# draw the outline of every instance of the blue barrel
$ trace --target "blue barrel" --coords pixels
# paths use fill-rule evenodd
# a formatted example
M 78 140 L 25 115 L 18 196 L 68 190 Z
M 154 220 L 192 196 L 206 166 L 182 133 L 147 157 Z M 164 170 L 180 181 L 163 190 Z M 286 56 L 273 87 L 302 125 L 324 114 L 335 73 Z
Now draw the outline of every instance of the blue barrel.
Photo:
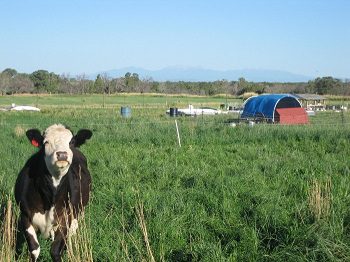
M 131 108 L 129 107 L 121 107 L 121 111 L 119 112 L 121 112 L 121 116 L 125 118 L 127 118 L 131 117 Z
M 170 108 L 169 113 L 171 118 L 172 117 L 176 117 L 178 114 L 178 108 Z

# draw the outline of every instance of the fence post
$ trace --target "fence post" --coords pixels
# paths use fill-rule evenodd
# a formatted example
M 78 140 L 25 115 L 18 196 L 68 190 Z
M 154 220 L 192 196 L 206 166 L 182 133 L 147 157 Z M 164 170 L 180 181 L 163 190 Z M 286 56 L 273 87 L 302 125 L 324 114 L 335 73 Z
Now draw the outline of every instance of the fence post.
M 177 134 L 178 142 L 180 148 L 181 146 L 181 144 L 179 131 L 177 121 L 176 119 L 175 122 Z
M 342 124 L 343 126 L 345 122 L 344 115 L 344 101 L 342 101 L 341 112 L 341 118 Z

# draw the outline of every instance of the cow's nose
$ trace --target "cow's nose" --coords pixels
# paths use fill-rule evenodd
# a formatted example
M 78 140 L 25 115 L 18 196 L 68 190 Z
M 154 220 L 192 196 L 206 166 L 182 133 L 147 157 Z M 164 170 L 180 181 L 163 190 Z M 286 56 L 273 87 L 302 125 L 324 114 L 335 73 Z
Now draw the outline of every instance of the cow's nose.
M 58 162 L 59 161 L 67 161 L 68 157 L 68 156 L 67 152 L 61 151 L 57 151 L 59 152 L 56 152 Z

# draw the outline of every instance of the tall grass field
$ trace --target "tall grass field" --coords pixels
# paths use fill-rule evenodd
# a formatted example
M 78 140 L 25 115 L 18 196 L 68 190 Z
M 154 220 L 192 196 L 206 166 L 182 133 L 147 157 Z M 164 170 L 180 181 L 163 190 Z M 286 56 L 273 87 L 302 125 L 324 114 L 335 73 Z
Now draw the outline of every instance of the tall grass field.
M 25 131 L 30 128 L 44 129 L 53 123 L 63 123 L 76 132 L 82 127 L 93 130 L 93 137 L 80 150 L 86 155 L 93 180 L 92 198 L 81 219 L 77 237 L 69 239 L 64 261 L 350 261 L 350 117 L 348 113 L 318 112 L 310 120 L 310 124 L 302 126 L 288 126 L 261 124 L 252 126 L 241 124 L 234 127 L 226 122 L 239 117 L 234 114 L 211 116 L 183 117 L 171 118 L 164 113 L 171 106 L 181 107 L 189 105 L 218 107 L 223 103 L 237 104 L 242 101 L 224 96 L 215 98 L 199 97 L 135 96 L 16 96 L 0 97 L 0 106 L 6 106 L 12 103 L 35 105 L 41 108 L 41 112 L 20 112 L 0 111 L 0 261 L 14 261 L 18 211 L 14 199 L 13 188 L 18 173 L 25 162 L 37 149 L 30 144 L 25 135 Z M 51 241 L 39 237 L 41 248 L 40 261 L 50 261 L 49 253 Z M 119 108 L 127 104 L 132 108 L 131 118 L 121 118 Z M 27 246 L 19 250 L 18 261 L 28 261 Z M 175 119 L 178 125 L 181 147 L 178 140 Z

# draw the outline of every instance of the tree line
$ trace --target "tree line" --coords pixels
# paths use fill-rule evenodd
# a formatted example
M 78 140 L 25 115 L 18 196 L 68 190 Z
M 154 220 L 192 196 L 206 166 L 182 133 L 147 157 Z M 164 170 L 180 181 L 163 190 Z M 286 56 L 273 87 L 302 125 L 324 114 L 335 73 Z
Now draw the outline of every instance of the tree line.
M 59 75 L 45 70 L 38 70 L 30 74 L 20 73 L 11 68 L 7 68 L 0 73 L 0 91 L 1 95 L 28 93 L 96 94 L 135 93 L 154 93 L 175 94 L 212 95 L 222 94 L 241 95 L 247 92 L 254 92 L 259 94 L 266 93 L 313 93 L 323 95 L 350 95 L 350 81 L 337 79 L 330 76 L 317 78 L 308 82 L 298 83 L 253 82 L 247 80 L 242 77 L 235 81 L 220 80 L 211 82 L 195 82 L 179 81 L 175 82 L 167 81 L 163 82 L 155 81 L 151 78 L 145 78 L 141 79 L 137 73 L 128 72 L 122 77 L 116 78 L 112 78 L 105 74 L 98 74 L 95 79 L 89 79 L 87 75 L 81 74 L 73 77 L 68 74 Z

